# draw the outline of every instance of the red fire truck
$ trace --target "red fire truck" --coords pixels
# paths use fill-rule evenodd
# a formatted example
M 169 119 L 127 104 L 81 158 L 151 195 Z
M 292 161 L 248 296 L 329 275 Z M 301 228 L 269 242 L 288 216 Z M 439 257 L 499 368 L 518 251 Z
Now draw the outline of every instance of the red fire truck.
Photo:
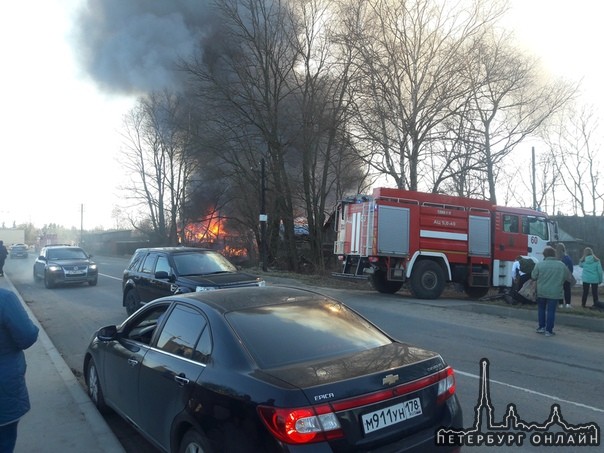
M 532 209 L 496 206 L 484 200 L 387 188 L 376 188 L 371 195 L 360 195 L 343 200 L 338 207 L 334 253 L 343 262 L 342 272 L 334 274 L 341 277 L 368 278 L 375 289 L 383 293 L 396 293 L 406 282 L 415 298 L 434 299 L 440 297 L 448 281 L 461 284 L 469 297 L 481 297 L 486 295 L 491 287 L 510 288 L 512 281 L 512 266 L 517 256 L 528 256 L 538 261 L 542 260 L 544 247 L 557 241 L 557 225 L 543 213 Z

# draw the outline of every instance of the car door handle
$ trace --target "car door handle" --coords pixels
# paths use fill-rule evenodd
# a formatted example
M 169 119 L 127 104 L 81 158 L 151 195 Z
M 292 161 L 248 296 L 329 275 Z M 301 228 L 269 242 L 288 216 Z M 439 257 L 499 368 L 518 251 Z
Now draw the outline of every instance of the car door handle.
M 181 374 L 182 375 L 178 375 L 174 376 L 174 380 L 180 385 L 182 386 L 187 385 L 190 381 L 185 375 Z
M 128 360 L 128 364 L 133 367 L 137 366 L 139 363 L 139 361 L 133 358 L 129 358 Z

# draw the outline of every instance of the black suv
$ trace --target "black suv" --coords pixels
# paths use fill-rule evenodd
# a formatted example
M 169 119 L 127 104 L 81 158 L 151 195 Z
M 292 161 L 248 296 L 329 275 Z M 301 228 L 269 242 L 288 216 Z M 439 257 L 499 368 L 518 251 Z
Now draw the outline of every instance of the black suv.
M 133 313 L 144 304 L 158 298 L 174 294 L 247 286 L 264 286 L 266 281 L 255 276 L 241 272 L 229 261 L 219 253 L 212 250 L 189 247 L 161 247 L 159 248 L 145 248 L 137 249 L 123 275 L 123 304 L 129 315 Z
M 96 263 L 91 260 L 92 256 L 87 254 L 82 248 L 76 246 L 52 245 L 41 248 L 39 256 L 34 263 L 33 270 L 33 276 L 35 281 L 44 280 L 45 288 L 52 288 L 58 284 L 87 283 L 91 286 L 96 286 L 98 279 L 98 268 Z

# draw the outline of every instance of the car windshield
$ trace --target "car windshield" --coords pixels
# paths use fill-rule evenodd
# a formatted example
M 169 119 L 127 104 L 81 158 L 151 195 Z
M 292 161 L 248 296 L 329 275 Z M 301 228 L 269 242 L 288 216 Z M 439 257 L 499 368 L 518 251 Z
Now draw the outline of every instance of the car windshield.
M 332 300 L 306 301 L 298 299 L 295 303 L 260 307 L 226 313 L 227 320 L 246 346 L 260 367 L 265 369 L 284 366 L 289 364 L 333 358 L 390 344 L 391 340 L 367 321 L 342 304 Z
M 231 264 L 228 260 L 218 253 L 214 252 L 195 252 L 191 253 L 180 253 L 173 255 L 174 262 L 177 274 L 182 276 L 193 275 L 211 274 L 225 272 L 236 272 L 237 270 L 235 266 Z
M 75 248 L 61 248 L 57 249 L 49 249 L 47 252 L 47 259 L 52 260 L 59 260 L 82 259 L 87 259 L 88 257 L 85 252 L 81 249 Z

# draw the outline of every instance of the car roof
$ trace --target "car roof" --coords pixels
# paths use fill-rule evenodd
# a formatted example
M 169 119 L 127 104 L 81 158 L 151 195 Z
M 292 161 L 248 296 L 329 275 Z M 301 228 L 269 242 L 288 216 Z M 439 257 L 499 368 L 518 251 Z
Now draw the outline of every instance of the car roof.
M 198 304 L 208 306 L 212 308 L 217 312 L 222 313 L 239 310 L 291 303 L 303 300 L 307 301 L 312 300 L 318 301 L 327 299 L 339 301 L 331 297 L 314 291 L 296 287 L 277 285 L 260 287 L 242 287 L 222 289 L 213 291 L 196 292 L 181 294 L 177 296 L 168 296 L 155 301 L 178 300 L 196 305 Z
M 43 247 L 46 248 L 74 248 L 81 249 L 81 247 L 79 246 L 70 245 L 66 244 L 54 244 L 52 245 L 48 245 Z
M 198 252 L 202 251 L 203 252 L 212 251 L 212 250 L 205 248 L 190 247 L 170 246 L 162 247 L 141 248 L 137 249 L 135 253 L 150 252 L 162 252 L 169 253 L 190 252 Z

